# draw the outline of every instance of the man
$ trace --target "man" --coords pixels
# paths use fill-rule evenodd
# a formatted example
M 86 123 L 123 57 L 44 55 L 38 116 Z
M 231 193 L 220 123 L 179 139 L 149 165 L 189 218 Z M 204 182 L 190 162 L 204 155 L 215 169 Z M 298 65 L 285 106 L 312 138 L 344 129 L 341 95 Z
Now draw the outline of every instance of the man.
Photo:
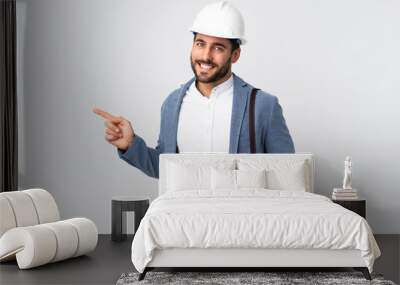
M 159 154 L 164 153 L 189 152 L 209 152 L 250 153 L 249 118 L 249 101 L 253 87 L 231 72 L 231 65 L 239 60 L 241 50 L 240 45 L 245 44 L 244 33 L 244 23 L 239 11 L 227 2 L 211 3 L 202 9 L 196 18 L 191 29 L 194 35 L 194 39 L 190 59 L 194 77 L 169 95 L 162 105 L 161 110 L 161 121 L 158 145 L 154 148 L 148 147 L 143 139 L 134 132 L 129 121 L 122 117 L 116 117 L 102 110 L 96 108 L 92 111 L 106 119 L 106 140 L 111 144 L 117 147 L 119 157 L 152 177 L 158 178 L 159 172 Z M 253 149 L 259 153 L 294 153 L 294 146 L 283 116 L 281 107 L 276 97 L 259 90 L 256 94 L 254 109 L 254 138 Z

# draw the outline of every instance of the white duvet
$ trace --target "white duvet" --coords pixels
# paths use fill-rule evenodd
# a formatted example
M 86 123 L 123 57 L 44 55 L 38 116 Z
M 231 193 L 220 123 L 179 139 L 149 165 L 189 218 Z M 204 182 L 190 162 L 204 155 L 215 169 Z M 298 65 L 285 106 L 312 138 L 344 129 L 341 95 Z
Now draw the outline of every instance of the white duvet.
M 162 195 L 152 202 L 135 235 L 132 245 L 132 261 L 136 269 L 141 273 L 152 258 L 154 249 L 175 248 L 284 248 L 321 249 L 359 249 L 367 267 L 372 272 L 374 260 L 381 255 L 368 223 L 360 216 L 334 203 L 326 197 L 319 195 L 305 192 L 293 191 L 247 189 L 238 191 L 220 191 L 216 192 L 200 191 L 188 191 L 170 192 Z

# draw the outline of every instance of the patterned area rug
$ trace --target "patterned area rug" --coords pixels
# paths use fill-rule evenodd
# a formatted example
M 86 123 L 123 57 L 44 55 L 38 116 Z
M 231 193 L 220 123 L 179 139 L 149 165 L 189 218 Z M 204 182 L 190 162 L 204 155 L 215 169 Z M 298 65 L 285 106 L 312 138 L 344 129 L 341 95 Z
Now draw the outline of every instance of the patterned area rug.
M 265 284 L 272 285 L 313 284 L 345 285 L 348 284 L 368 284 L 391 285 L 396 285 L 391 281 L 383 279 L 382 275 L 371 274 L 372 281 L 366 280 L 361 272 L 159 272 L 151 271 L 146 274 L 145 279 L 138 281 L 139 273 L 123 273 L 115 285 L 153 284 L 161 285 L 166 284 L 178 285 L 191 284 L 211 284 L 215 285 L 220 284 L 226 285 L 239 284 Z

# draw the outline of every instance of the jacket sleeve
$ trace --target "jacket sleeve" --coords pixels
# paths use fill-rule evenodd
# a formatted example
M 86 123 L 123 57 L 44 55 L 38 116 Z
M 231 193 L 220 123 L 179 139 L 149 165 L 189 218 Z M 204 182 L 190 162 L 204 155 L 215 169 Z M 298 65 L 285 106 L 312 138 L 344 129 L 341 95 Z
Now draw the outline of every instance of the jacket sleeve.
M 155 178 L 159 178 L 159 155 L 164 152 L 163 131 L 163 122 L 164 110 L 165 102 L 161 108 L 161 115 L 160 132 L 157 145 L 155 148 L 151 148 L 146 145 L 145 141 L 141 137 L 136 134 L 134 136 L 133 142 L 129 148 L 125 151 L 118 149 L 117 151 L 120 158 L 125 161 L 129 164 L 137 168 L 149 176 Z
M 294 144 L 286 124 L 285 120 L 283 116 L 282 109 L 276 97 L 274 97 L 273 105 L 270 119 L 269 124 L 265 137 L 264 151 L 267 153 L 294 153 L 295 151 Z

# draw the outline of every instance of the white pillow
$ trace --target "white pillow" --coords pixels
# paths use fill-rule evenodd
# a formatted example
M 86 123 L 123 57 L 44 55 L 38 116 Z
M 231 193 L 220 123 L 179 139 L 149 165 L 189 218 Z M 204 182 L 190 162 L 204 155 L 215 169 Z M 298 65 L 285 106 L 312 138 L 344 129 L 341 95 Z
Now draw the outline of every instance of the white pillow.
M 236 189 L 236 170 L 228 169 L 217 169 L 213 167 L 212 169 L 211 167 L 211 188 L 212 190 L 225 189 Z
M 238 168 L 241 170 L 256 170 L 267 169 L 267 189 L 280 190 L 305 191 L 311 192 L 311 187 L 309 179 L 309 169 L 307 166 L 307 162 L 303 160 L 278 160 L 268 159 L 270 160 L 262 159 L 238 159 Z
M 268 171 L 268 189 L 283 190 L 306 191 L 307 187 L 305 171 L 304 162 L 296 164 L 293 164 L 288 167 L 275 168 Z
M 168 162 L 167 166 L 166 189 L 168 191 L 180 191 L 198 189 L 206 189 L 210 190 L 211 186 L 211 168 L 220 169 L 235 169 L 235 160 L 214 160 L 184 159 L 179 159 L 177 160 Z
M 264 168 L 260 170 L 236 170 L 237 186 L 238 189 L 243 188 L 267 188 L 267 172 Z
M 211 168 L 211 189 L 214 190 L 230 189 L 231 190 L 239 190 L 242 188 L 266 188 L 267 184 L 267 178 L 265 169 L 259 170 L 249 170 L 251 171 L 243 170 L 239 170 L 219 169 Z
M 168 171 L 169 173 L 167 189 L 169 191 L 180 191 L 198 189 L 202 189 L 206 188 L 204 181 L 206 180 L 208 168 L 206 167 L 189 167 L 182 164 L 170 163 Z

